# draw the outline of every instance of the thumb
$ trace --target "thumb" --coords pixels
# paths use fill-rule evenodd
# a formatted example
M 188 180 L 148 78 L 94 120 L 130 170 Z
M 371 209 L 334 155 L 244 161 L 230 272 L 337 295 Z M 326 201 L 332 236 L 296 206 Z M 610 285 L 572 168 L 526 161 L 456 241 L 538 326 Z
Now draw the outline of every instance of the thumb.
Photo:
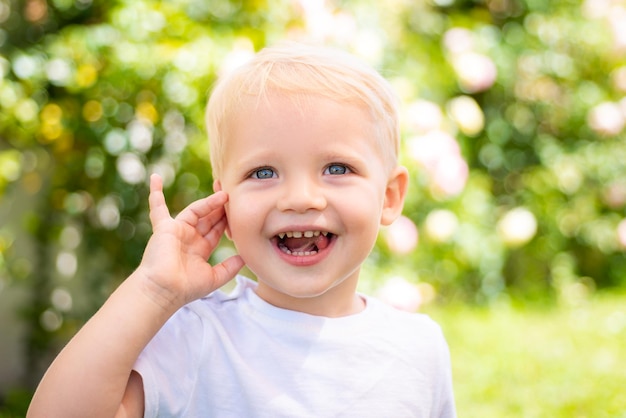
M 239 271 L 245 264 L 242 258 L 238 255 L 234 255 L 219 263 L 214 266 L 213 265 L 214 277 L 217 287 L 220 287 L 229 281 L 232 280 Z

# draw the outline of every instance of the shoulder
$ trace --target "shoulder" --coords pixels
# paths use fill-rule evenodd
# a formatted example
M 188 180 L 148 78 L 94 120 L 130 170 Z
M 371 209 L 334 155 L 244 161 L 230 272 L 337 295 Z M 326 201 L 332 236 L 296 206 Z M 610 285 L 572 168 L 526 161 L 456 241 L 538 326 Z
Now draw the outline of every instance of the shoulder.
M 413 313 L 399 310 L 373 298 L 367 298 L 371 310 L 369 323 L 381 337 L 389 341 L 393 341 L 394 350 L 402 351 L 409 355 L 421 356 L 437 363 L 446 362 L 449 355 L 449 350 L 441 326 L 427 315 L 422 313 Z
M 212 316 L 214 312 L 218 311 L 239 309 L 248 303 L 246 293 L 248 289 L 253 289 L 257 286 L 255 282 L 243 276 L 237 276 L 235 280 L 235 287 L 229 291 L 221 289 L 211 293 L 204 297 L 191 302 L 180 309 L 172 316 L 172 321 L 191 321 L 202 320 Z
M 440 325 L 427 315 L 422 313 L 412 313 L 396 309 L 374 298 L 366 297 L 371 311 L 370 323 L 376 328 L 371 332 L 378 334 L 373 339 L 372 352 L 376 357 L 371 363 L 389 365 L 388 371 L 393 381 L 404 381 L 402 391 L 408 391 L 408 396 L 419 400 L 419 405 L 431 405 L 434 416 L 454 416 L 454 404 L 451 379 L 451 366 L 449 349 Z
M 241 318 L 246 311 L 245 290 L 255 284 L 246 278 L 239 278 L 235 290 L 228 294 L 222 291 L 217 291 L 182 307 L 167 321 L 144 349 L 133 367 L 142 377 L 145 396 L 146 416 L 157 416 L 159 410 L 184 412 L 190 396 L 197 384 L 199 377 L 208 373 L 206 367 L 214 366 L 205 360 L 224 341 L 228 340 L 236 317 Z M 224 310 L 230 310 L 226 315 Z
M 366 297 L 367 303 L 371 311 L 371 315 L 374 320 L 388 325 L 394 328 L 400 327 L 406 330 L 408 329 L 416 332 L 435 335 L 442 335 L 441 327 L 432 319 L 427 314 L 402 311 L 386 304 L 375 298 L 371 297 Z

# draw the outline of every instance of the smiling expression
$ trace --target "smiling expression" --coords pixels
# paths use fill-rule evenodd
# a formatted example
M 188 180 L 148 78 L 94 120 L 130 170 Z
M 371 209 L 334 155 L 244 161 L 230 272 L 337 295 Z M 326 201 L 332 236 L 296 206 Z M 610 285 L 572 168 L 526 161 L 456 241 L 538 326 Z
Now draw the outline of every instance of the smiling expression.
M 358 311 L 360 300 L 354 296 L 360 267 L 374 245 L 381 224 L 390 224 L 400 212 L 406 187 L 406 171 L 401 167 L 390 169 L 375 138 L 376 129 L 368 113 L 360 107 L 320 97 L 309 97 L 296 105 L 291 98 L 271 93 L 266 100 L 258 103 L 252 101 L 232 120 L 222 160 L 224 169 L 214 188 L 229 193 L 229 202 L 226 208 L 229 225 L 227 232 L 250 270 L 258 277 L 257 294 L 268 302 L 280 307 L 328 316 L 339 316 Z

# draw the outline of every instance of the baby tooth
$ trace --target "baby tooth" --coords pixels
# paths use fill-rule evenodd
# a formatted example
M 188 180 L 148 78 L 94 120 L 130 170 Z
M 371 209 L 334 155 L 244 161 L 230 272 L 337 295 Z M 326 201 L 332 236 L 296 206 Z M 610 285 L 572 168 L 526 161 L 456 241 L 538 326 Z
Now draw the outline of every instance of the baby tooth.
M 279 233 L 278 236 L 280 239 L 284 239 L 285 237 L 290 238 L 301 238 L 303 237 L 308 238 L 317 237 L 321 235 L 326 236 L 330 233 L 328 232 L 316 230 L 314 231 L 310 230 L 308 231 L 288 231 Z

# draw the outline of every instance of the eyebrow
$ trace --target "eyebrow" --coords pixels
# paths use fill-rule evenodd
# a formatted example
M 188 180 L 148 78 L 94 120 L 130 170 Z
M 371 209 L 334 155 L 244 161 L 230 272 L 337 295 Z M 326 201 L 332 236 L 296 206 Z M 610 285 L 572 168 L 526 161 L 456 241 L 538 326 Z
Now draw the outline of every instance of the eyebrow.
M 321 154 L 315 156 L 315 158 L 325 163 L 340 162 L 356 167 L 367 162 L 367 152 L 363 152 L 360 147 L 354 147 L 345 145 L 338 141 L 331 149 L 323 151 Z M 231 167 L 238 171 L 248 171 L 258 167 L 273 166 L 280 155 L 280 151 L 276 151 L 273 149 L 261 147 L 253 150 L 243 158 L 235 158 Z M 373 152 L 377 157 L 384 158 L 377 152 Z M 364 147 L 369 148 L 370 144 Z
M 323 155 L 321 159 L 327 162 L 340 162 L 345 163 L 349 165 L 356 165 L 364 162 L 364 158 L 357 155 L 344 154 L 340 153 L 336 153 L 328 153 Z

